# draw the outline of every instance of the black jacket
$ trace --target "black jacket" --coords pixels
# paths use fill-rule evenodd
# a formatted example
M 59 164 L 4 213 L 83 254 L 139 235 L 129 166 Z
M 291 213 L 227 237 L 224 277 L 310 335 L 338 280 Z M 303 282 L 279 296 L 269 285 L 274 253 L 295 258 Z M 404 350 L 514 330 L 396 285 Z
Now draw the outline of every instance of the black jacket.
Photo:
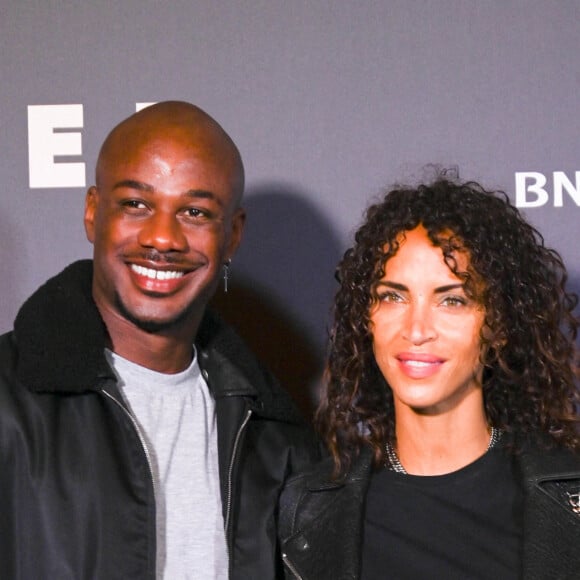
M 361 548 L 364 525 L 364 506 L 371 473 L 371 452 L 365 448 L 346 477 L 332 481 L 332 462 L 328 458 L 309 472 L 289 480 L 281 496 L 280 521 L 279 530 L 288 579 L 316 580 L 355 580 L 360 578 Z M 525 453 L 517 456 L 524 489 L 524 514 L 522 578 L 526 580 L 577 580 L 580 576 L 580 456 L 562 450 L 540 453 Z M 385 580 L 389 578 L 386 570 Z
M 113 373 L 104 356 L 106 329 L 91 296 L 92 262 L 76 262 L 39 289 L 20 309 L 13 331 L 0 338 L 0 578 L 10 580 L 154 579 L 155 575 L 155 514 L 154 489 L 149 463 L 133 419 L 123 403 Z M 286 394 L 260 366 L 235 333 L 209 312 L 203 320 L 196 342 L 200 365 L 216 402 L 221 491 L 232 579 L 268 579 L 282 576 L 276 533 L 278 496 L 285 478 L 314 459 L 315 451 L 309 431 Z

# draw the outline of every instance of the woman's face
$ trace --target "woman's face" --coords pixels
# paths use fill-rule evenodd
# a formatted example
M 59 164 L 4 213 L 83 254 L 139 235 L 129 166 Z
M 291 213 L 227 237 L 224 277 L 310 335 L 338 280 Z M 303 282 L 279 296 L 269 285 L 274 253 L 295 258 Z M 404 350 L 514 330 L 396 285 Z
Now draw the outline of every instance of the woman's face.
M 372 304 L 370 315 L 375 359 L 384 377 L 392 389 L 397 415 L 404 410 L 427 415 L 439 414 L 460 409 L 467 401 L 484 404 L 481 388 L 482 366 L 480 362 L 481 343 L 480 336 L 486 313 L 480 304 L 467 296 L 462 281 L 445 264 L 442 251 L 431 243 L 424 228 L 420 226 L 399 237 L 400 246 L 397 252 L 386 264 L 384 276 L 377 286 L 377 302 Z M 455 255 L 459 271 L 466 271 L 469 258 L 464 252 Z

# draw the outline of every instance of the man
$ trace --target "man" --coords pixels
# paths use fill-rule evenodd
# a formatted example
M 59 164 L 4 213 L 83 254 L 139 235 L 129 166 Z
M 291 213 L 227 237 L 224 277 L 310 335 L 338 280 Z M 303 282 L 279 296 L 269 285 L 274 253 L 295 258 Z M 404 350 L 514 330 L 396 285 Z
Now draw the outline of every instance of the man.
M 16 319 L 13 331 L 0 338 L 0 493 L 3 501 L 0 522 L 0 577 L 8 579 L 96 579 L 196 578 L 268 579 L 281 574 L 276 539 L 276 500 L 285 478 L 312 458 L 310 435 L 290 401 L 229 328 L 205 308 L 213 293 L 240 242 L 246 214 L 240 206 L 244 183 L 243 165 L 236 146 L 216 121 L 190 103 L 166 102 L 150 106 L 119 124 L 103 142 L 96 168 L 96 184 L 86 193 L 85 230 L 94 247 L 94 260 L 74 263 L 44 285 L 24 304 Z

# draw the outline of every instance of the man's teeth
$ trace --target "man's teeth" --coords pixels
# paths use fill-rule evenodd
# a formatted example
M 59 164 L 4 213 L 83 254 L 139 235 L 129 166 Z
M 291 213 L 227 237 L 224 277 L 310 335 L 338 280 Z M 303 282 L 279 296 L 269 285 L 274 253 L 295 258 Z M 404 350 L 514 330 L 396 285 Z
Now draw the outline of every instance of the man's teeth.
M 183 276 L 183 271 L 172 271 L 158 270 L 147 268 L 137 265 L 131 265 L 132 270 L 139 275 L 144 276 L 151 279 L 163 280 L 174 279 L 179 278 Z

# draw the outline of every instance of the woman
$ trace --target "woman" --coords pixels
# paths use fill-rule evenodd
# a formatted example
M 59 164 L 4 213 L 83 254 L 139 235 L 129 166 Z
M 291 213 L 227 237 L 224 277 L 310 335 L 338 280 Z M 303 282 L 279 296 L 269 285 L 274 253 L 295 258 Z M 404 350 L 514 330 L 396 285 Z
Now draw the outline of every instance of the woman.
M 521 217 L 502 192 L 488 192 L 474 182 L 457 184 L 443 178 L 428 186 L 393 190 L 367 211 L 366 220 L 338 268 L 339 288 L 336 299 L 325 390 L 317 414 L 317 424 L 331 458 L 288 484 L 281 498 L 280 529 L 287 577 L 314 580 L 406 578 L 564 579 L 580 577 L 580 447 L 575 341 L 579 320 L 572 315 L 578 299 L 565 290 L 567 273 L 558 253 L 544 247 L 540 234 Z

